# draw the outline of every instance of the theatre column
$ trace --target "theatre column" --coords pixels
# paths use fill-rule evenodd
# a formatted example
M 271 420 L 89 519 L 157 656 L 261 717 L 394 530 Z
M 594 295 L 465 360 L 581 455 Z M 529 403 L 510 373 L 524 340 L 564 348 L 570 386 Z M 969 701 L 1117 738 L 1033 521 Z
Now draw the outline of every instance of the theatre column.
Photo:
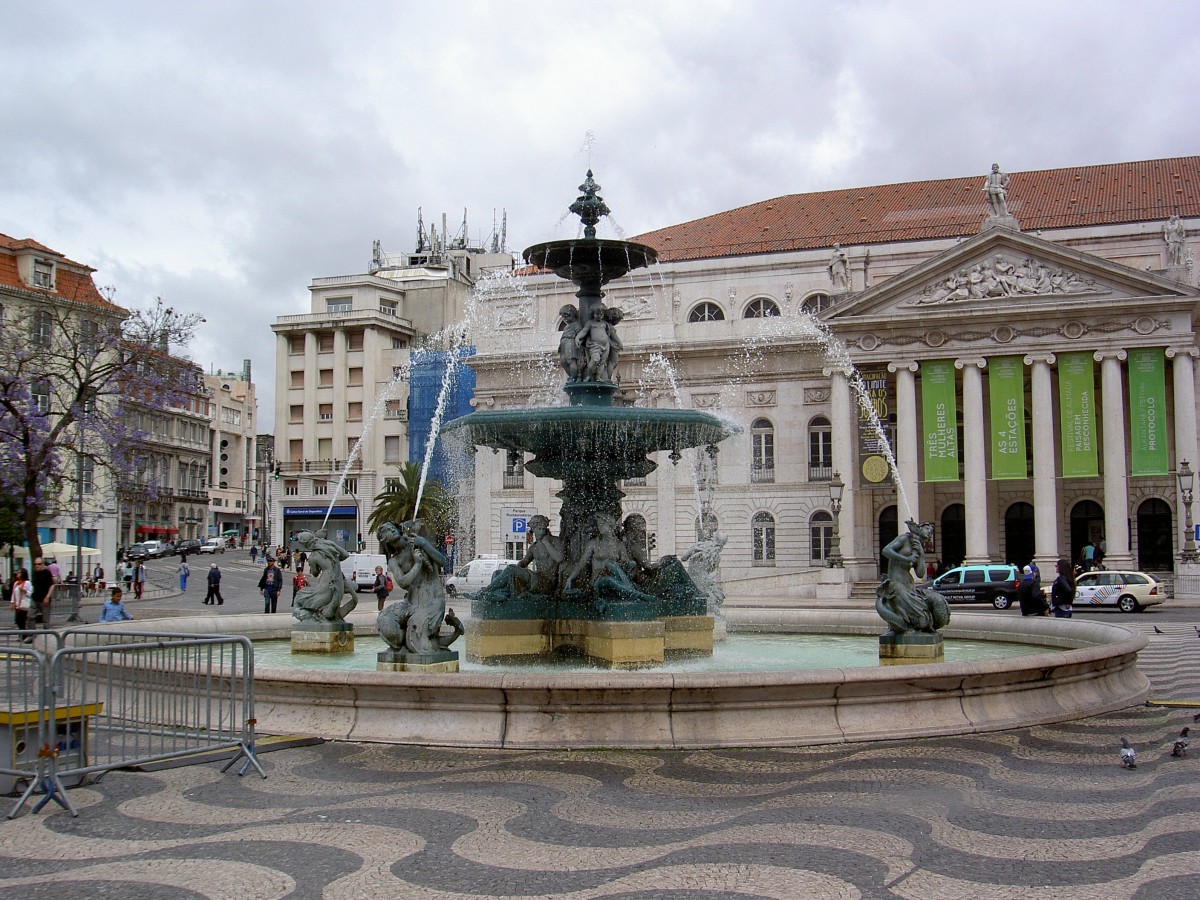
M 1125 350 L 1095 352 L 1094 357 L 1101 365 L 1103 454 L 1104 472 L 1105 566 L 1114 569 L 1132 568 L 1133 561 L 1130 553 L 1129 508 L 1124 408 L 1125 393 L 1122 375 L 1122 363 L 1128 357 Z
M 990 532 L 990 517 L 988 513 L 986 459 L 987 436 L 984 429 L 982 370 L 987 366 L 984 358 L 955 359 L 955 367 L 962 370 L 964 479 L 965 535 L 966 542 L 964 563 L 979 564 L 989 562 Z
M 1181 460 L 1187 460 L 1194 472 L 1200 469 L 1200 458 L 1197 453 L 1197 428 L 1195 374 L 1195 360 L 1200 352 L 1195 346 L 1167 348 L 1166 355 L 1172 362 L 1173 389 L 1174 399 L 1175 461 L 1177 469 Z M 1182 545 L 1182 536 L 1185 519 L 1182 497 L 1177 495 L 1177 525 L 1175 551 L 1176 557 Z
M 1042 573 L 1055 572 L 1055 564 L 1060 555 L 1055 449 L 1055 418 L 1051 366 L 1057 361 L 1053 354 L 1024 356 L 1024 364 L 1031 367 L 1033 487 L 1034 501 L 1035 561 Z
M 916 402 L 915 375 L 919 367 L 915 361 L 896 361 L 888 364 L 888 371 L 896 374 L 896 415 L 897 429 L 895 454 L 903 498 L 907 500 L 908 510 L 903 509 L 903 502 L 898 503 L 898 518 L 903 519 L 906 515 L 915 521 L 921 521 L 919 497 L 919 466 L 920 456 L 918 435 L 919 413 Z
M 830 410 L 831 416 L 833 467 L 837 470 L 848 489 L 844 492 L 839 521 L 840 550 L 848 569 L 859 555 L 858 524 L 856 512 L 859 480 L 855 460 L 855 451 L 858 441 L 856 406 L 852 397 L 847 370 L 837 367 L 825 370 L 827 376 L 831 378 Z

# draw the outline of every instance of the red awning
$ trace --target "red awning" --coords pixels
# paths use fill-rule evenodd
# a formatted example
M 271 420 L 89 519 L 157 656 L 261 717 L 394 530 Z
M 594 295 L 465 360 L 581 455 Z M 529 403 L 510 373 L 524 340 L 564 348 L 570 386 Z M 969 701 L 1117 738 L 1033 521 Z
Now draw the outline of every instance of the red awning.
M 178 534 L 178 528 L 174 527 L 167 527 L 163 529 L 162 528 L 162 532 L 168 534 Z

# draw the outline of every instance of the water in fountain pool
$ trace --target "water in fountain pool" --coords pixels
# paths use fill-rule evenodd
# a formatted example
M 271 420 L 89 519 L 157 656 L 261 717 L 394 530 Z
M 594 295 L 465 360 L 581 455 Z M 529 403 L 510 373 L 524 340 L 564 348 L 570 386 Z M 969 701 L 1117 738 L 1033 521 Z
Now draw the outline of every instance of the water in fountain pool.
M 874 667 L 878 665 L 878 638 L 873 636 L 737 633 L 718 645 L 712 657 L 675 660 L 658 670 L 679 673 L 746 672 L 756 673 L 852 667 Z M 335 670 L 375 671 L 378 652 L 387 648 L 382 639 L 373 636 L 357 635 L 355 653 L 323 655 L 312 654 L 292 655 L 289 640 L 255 641 L 255 666 Z M 1008 658 L 1046 651 L 1048 648 L 1028 644 L 948 639 L 944 646 L 946 662 Z M 460 661 L 461 671 L 481 673 L 516 671 L 523 673 L 565 673 L 595 671 L 599 669 L 579 660 L 569 659 L 507 666 Z

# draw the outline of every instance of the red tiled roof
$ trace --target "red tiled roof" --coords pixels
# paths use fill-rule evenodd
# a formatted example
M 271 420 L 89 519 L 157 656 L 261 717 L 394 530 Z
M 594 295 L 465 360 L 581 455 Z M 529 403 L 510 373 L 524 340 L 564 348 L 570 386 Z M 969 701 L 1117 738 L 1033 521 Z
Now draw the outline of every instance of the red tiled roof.
M 988 212 L 981 189 L 985 173 L 967 177 L 876 186 L 783 196 L 642 234 L 631 239 L 655 247 L 663 260 L 697 259 L 825 247 L 941 238 L 975 235 Z M 1024 230 L 1162 220 L 1173 214 L 1186 218 L 1200 215 L 1200 156 L 1011 173 L 1007 205 Z
M 16 239 L 0 233 L 0 287 L 11 287 L 99 307 L 111 312 L 126 312 L 123 308 L 110 302 L 100 294 L 92 279 L 92 274 L 95 270 L 88 266 L 68 259 L 61 254 L 32 239 Z M 28 250 L 55 257 L 55 289 L 51 290 L 28 285 L 20 279 L 16 256 Z

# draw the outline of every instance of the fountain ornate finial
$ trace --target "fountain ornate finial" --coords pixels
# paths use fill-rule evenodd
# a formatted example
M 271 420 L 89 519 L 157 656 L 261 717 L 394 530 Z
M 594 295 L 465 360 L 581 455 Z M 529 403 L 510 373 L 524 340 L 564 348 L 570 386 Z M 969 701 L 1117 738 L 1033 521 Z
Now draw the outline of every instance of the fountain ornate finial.
M 584 237 L 593 240 L 596 236 L 596 225 L 601 217 L 609 214 L 610 210 L 598 194 L 601 187 L 593 178 L 593 172 L 589 168 L 584 183 L 577 188 L 584 193 L 569 206 L 569 211 L 579 215 L 585 227 Z

